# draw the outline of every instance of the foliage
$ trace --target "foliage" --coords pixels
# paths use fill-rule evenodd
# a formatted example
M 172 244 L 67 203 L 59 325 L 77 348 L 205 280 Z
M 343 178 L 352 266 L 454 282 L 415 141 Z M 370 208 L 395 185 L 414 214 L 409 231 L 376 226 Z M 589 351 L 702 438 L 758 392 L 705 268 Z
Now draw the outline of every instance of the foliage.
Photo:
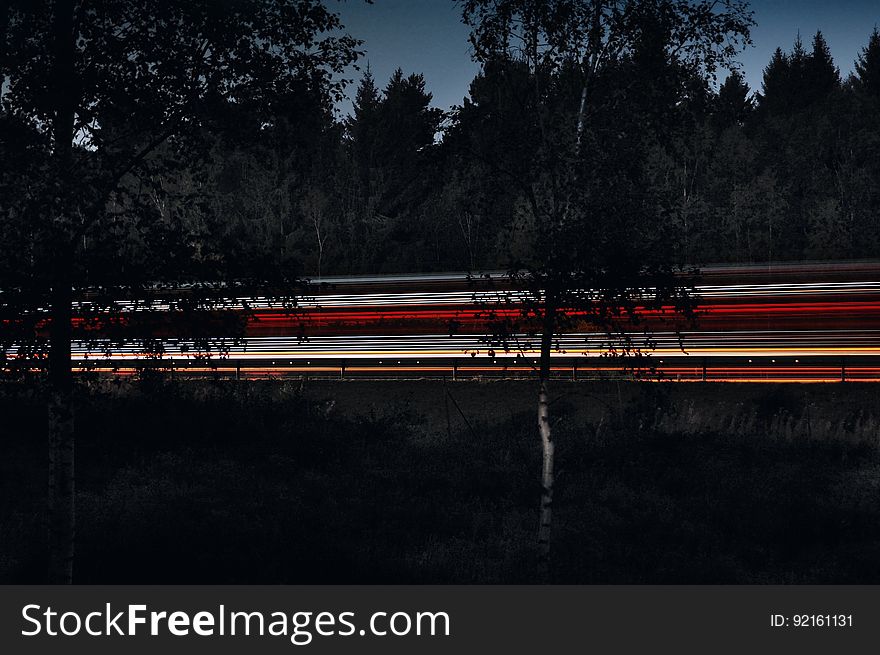
M 37 153 L 47 174 L 27 177 L 30 224 L 50 233 L 46 238 L 73 242 L 78 258 L 91 264 L 78 267 L 77 278 L 99 283 L 112 274 L 118 282 L 119 267 L 140 268 L 139 275 L 169 275 L 160 267 L 142 270 L 148 264 L 132 265 L 129 256 L 138 251 L 141 261 L 169 263 L 178 249 L 191 250 L 202 234 L 182 216 L 196 203 L 203 202 L 199 166 L 208 156 L 209 134 L 244 119 L 253 133 L 267 125 L 278 131 L 284 121 L 296 120 L 304 113 L 295 106 L 311 95 L 324 105 L 341 94 L 341 80 L 331 77 L 353 61 L 356 42 L 350 37 L 331 34 L 339 27 L 338 18 L 315 0 L 238 2 L 138 3 L 120 1 L 39 3 L 13 12 L 7 34 L 8 55 L 3 66 L 8 85 L 3 97 L 4 114 L 11 120 L 30 127 L 45 140 L 46 149 Z M 287 133 L 298 138 L 308 133 L 298 125 Z M 64 148 L 71 149 L 69 161 L 57 161 Z M 61 82 L 61 55 L 69 55 Z M 119 245 L 134 241 L 131 252 Z M 71 19 L 67 31 L 58 22 Z M 107 270 L 95 270 L 95 261 Z M 58 116 L 67 113 L 63 126 Z M 180 180 L 181 171 L 191 174 Z
M 696 264 L 719 261 L 873 256 L 880 241 L 877 100 L 878 36 L 871 33 L 849 79 L 841 82 L 822 34 L 774 54 L 759 93 L 752 93 L 735 69 L 717 90 L 701 81 L 742 39 L 726 41 L 710 52 L 710 67 L 697 67 L 696 42 L 669 59 L 662 42 L 681 38 L 710 21 L 695 2 L 680 25 L 669 18 L 682 3 L 547 3 L 515 25 L 511 20 L 518 5 L 511 0 L 480 30 L 482 67 L 462 105 L 443 116 L 432 106 L 428 81 L 416 73 L 378 82 L 367 69 L 357 91 L 351 118 L 335 121 L 331 101 L 341 89 L 333 65 L 318 66 L 324 54 L 341 66 L 353 55 L 354 42 L 317 32 L 311 47 L 287 34 L 295 67 L 275 86 L 260 85 L 254 76 L 237 80 L 238 89 L 209 85 L 246 63 L 193 49 L 201 30 L 232 52 L 239 46 L 265 74 L 280 68 L 277 59 L 260 60 L 256 45 L 239 45 L 215 25 L 206 4 L 190 4 L 190 25 L 178 24 L 157 43 L 144 43 L 152 28 L 123 30 L 117 39 L 99 35 L 101 22 L 83 26 L 97 41 L 83 41 L 73 69 L 84 71 L 76 141 L 72 149 L 68 195 L 48 192 L 47 183 L 60 184 L 47 105 L 59 95 L 33 91 L 48 80 L 51 59 L 50 4 L 14 2 L 4 5 L 3 110 L 0 117 L 3 258 L 0 263 L 3 286 L 44 300 L 59 234 L 76 235 L 75 282 L 123 287 L 145 279 L 292 278 L 321 273 L 504 269 L 535 254 L 536 239 L 555 241 L 584 231 L 552 232 L 547 216 L 566 204 L 570 225 L 597 221 L 586 192 L 568 196 L 569 182 L 597 174 L 601 148 L 619 149 L 622 156 L 599 174 L 648 183 L 652 204 L 637 219 L 680 260 Z M 168 63 L 112 64 L 140 45 L 174 48 Z M 601 6 L 604 47 L 594 61 L 584 58 L 590 51 L 589 10 Z M 528 52 L 526 34 L 565 16 L 574 26 L 562 33 L 550 28 L 537 54 Z M 243 17 L 257 5 L 288 11 L 305 4 L 239 2 L 239 26 L 255 27 Z M 318 11 L 302 30 L 333 27 L 332 13 Z M 583 81 L 588 81 L 580 152 L 575 152 Z M 492 9 L 488 3 L 461 3 L 475 21 Z M 139 161 L 137 148 L 163 136 L 163 130 L 175 131 Z M 155 19 L 170 24 L 177 5 L 161 6 Z M 165 75 L 141 82 L 144 66 Z M 110 194 L 107 183 L 133 163 Z M 107 21 L 126 3 L 108 3 Z M 719 27 L 737 19 L 733 4 Z M 32 28 L 46 37 L 23 43 Z M 58 202 L 69 203 L 76 211 L 56 211 Z M 841 228 L 850 236 L 828 241 Z M 528 188 L 539 202 L 537 219 Z M 211 75 L 188 85 L 210 67 Z
M 274 240 L 237 239 L 236 212 L 220 206 L 225 192 L 216 169 L 232 141 L 250 141 L 248 159 L 261 156 L 255 149 L 272 140 L 278 154 L 276 177 L 295 193 L 300 166 L 290 166 L 290 158 L 316 150 L 311 134 L 327 132 L 331 103 L 342 96 L 344 69 L 355 61 L 358 41 L 340 32 L 340 20 L 318 0 L 246 0 L 239 2 L 138 3 L 127 0 L 49 0 L 3 5 L 2 114 L 2 192 L 0 234 L 9 251 L 2 278 L 7 311 L 51 305 L 57 319 L 49 325 L 54 332 L 66 325 L 71 288 L 99 290 L 89 298 L 92 307 L 103 297 L 133 295 L 144 283 L 206 281 L 211 285 L 230 280 L 291 282 L 298 272 L 284 248 L 276 249 Z M 202 305 L 211 307 L 210 293 Z
M 495 83 L 485 105 L 464 106 L 461 119 L 484 116 L 485 126 L 476 124 L 470 146 L 480 160 L 506 177 L 528 208 L 531 240 L 524 257 L 507 260 L 513 281 L 526 292 L 527 309 L 523 318 L 540 326 L 542 373 L 549 366 L 551 336 L 575 313 L 579 324 L 615 331 L 624 323 L 637 323 L 640 308 L 678 306 L 687 313 L 688 303 L 673 270 L 668 244 L 670 216 L 681 212 L 649 178 L 652 172 L 643 164 L 677 149 L 676 138 L 693 131 L 695 117 L 704 110 L 707 97 L 705 83 L 747 41 L 751 17 L 742 3 L 658 2 L 490 2 L 472 0 L 461 3 L 463 20 L 470 26 L 474 58 L 483 64 L 483 84 Z M 500 326 L 492 320 L 494 335 L 504 347 L 510 347 L 509 337 L 522 327 L 518 324 Z M 496 98 L 508 101 L 507 117 Z
M 875 98 L 880 97 L 880 31 L 875 27 L 869 39 L 868 43 L 863 49 L 855 63 L 855 70 L 851 84 L 868 96 Z

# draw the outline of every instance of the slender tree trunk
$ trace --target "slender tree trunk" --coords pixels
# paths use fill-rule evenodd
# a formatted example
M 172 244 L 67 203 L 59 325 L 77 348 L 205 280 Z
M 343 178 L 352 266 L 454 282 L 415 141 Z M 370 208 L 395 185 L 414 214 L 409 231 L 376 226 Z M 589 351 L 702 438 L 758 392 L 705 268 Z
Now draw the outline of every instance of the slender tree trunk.
M 53 315 L 50 340 L 50 365 L 51 389 L 48 407 L 48 432 L 49 464 L 48 496 L 48 583 L 53 584 L 72 584 L 75 535 L 74 415 L 72 393 L 71 356 L 71 290 L 69 282 L 58 280 L 53 291 L 52 309 Z
M 72 228 L 71 188 L 72 156 L 77 91 L 74 66 L 75 39 L 74 28 L 75 0 L 57 0 L 54 9 L 54 53 L 52 94 L 54 98 L 53 145 L 58 200 L 54 208 L 55 232 L 53 239 L 56 255 L 52 281 L 49 367 L 50 387 L 47 423 L 49 457 L 47 531 L 48 535 L 48 582 L 54 584 L 68 584 L 72 583 L 75 533 L 74 416 L 73 410 L 71 360 L 72 310 L 72 291 L 71 280 L 74 258 L 74 246 L 71 240 Z
M 554 463 L 555 445 L 552 439 L 549 419 L 548 396 L 548 387 L 546 379 L 542 379 L 540 385 L 538 408 L 538 424 L 542 445 L 542 473 L 541 478 L 542 492 L 540 510 L 540 519 L 538 535 L 539 557 L 539 576 L 542 582 L 549 582 L 549 566 L 551 530 L 552 524 L 552 507 L 554 476 Z
M 542 467 L 541 482 L 542 490 L 539 517 L 538 544 L 538 574 L 541 582 L 550 582 L 550 559 L 552 516 L 552 508 L 554 484 L 555 445 L 552 437 L 549 417 L 548 384 L 550 372 L 552 344 L 555 326 L 555 298 L 548 290 L 545 305 L 539 370 L 540 384 L 538 407 L 538 426 L 542 447 Z
M 588 97 L 588 88 L 594 72 L 598 68 L 598 63 L 601 35 L 602 2 L 596 2 L 589 36 L 589 54 L 585 56 L 582 65 L 583 80 L 576 126 L 576 142 L 578 155 L 582 144 L 582 137 L 586 115 L 586 104 Z
M 587 85 L 585 81 L 582 87 L 576 126 L 576 143 L 579 154 L 582 141 L 582 136 L 584 128 L 585 113 L 587 97 Z

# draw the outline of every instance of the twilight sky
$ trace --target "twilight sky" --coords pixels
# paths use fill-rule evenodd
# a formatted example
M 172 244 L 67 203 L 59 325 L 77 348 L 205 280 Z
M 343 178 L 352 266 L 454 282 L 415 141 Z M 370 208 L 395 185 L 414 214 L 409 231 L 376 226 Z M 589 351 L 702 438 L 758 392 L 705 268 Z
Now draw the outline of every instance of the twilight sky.
M 427 88 L 433 95 L 433 105 L 445 109 L 461 103 L 478 68 L 470 59 L 467 40 L 468 30 L 460 21 L 460 12 L 453 0 L 375 0 L 371 6 L 362 0 L 347 0 L 330 6 L 339 13 L 348 33 L 365 41 L 363 48 L 366 52 L 361 65 L 369 62 L 378 86 L 383 89 L 394 69 L 400 66 L 405 73 L 421 73 L 425 76 Z M 753 0 L 751 4 L 757 25 L 752 32 L 754 44 L 740 58 L 749 86 L 754 90 L 760 90 L 762 71 L 777 46 L 789 51 L 799 30 L 807 50 L 817 29 L 821 29 L 844 78 L 852 69 L 853 61 L 865 45 L 874 26 L 880 24 L 880 0 Z M 350 102 L 338 107 L 343 114 L 350 112 Z M 348 94 L 353 95 L 355 86 L 351 85 Z M 355 80 L 361 76 L 355 71 Z

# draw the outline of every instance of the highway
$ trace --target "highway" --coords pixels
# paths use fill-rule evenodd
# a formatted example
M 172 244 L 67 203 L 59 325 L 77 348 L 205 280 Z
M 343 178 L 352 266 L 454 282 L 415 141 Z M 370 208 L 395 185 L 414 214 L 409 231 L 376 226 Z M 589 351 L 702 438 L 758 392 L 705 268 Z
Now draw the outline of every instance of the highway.
M 506 350 L 486 342 L 485 329 L 487 307 L 499 315 L 518 316 L 520 296 L 507 285 L 503 275 L 496 272 L 468 278 L 464 273 L 445 274 L 333 277 L 312 282 L 292 309 L 271 298 L 233 298 L 250 309 L 242 335 L 235 339 L 223 334 L 202 342 L 169 335 L 149 354 L 134 342 L 120 346 L 98 339 L 72 344 L 76 371 L 130 375 L 145 367 L 167 369 L 172 375 L 249 378 L 304 376 L 343 378 L 444 376 L 450 378 L 530 377 L 536 374 L 540 337 L 526 334 L 513 335 Z M 643 380 L 789 382 L 880 381 L 880 262 L 822 262 L 763 265 L 705 266 L 695 288 L 699 306 L 695 325 L 656 312 L 645 312 L 639 329 L 612 335 L 592 332 L 589 323 L 572 316 L 572 329 L 554 340 L 552 375 L 572 379 L 638 378 Z M 640 352 L 640 357 L 608 356 L 628 338 Z M 119 311 L 137 315 L 137 307 L 122 302 Z

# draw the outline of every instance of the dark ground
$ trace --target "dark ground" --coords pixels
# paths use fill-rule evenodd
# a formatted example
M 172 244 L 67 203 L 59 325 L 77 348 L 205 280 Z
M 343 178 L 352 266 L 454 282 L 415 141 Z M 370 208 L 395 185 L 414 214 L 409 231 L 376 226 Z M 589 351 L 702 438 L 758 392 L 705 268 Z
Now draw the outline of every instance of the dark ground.
M 134 383 L 107 382 L 80 389 L 78 401 L 78 549 L 75 578 L 79 583 L 508 583 L 533 581 L 540 461 L 533 382 L 262 382 L 176 383 L 148 380 Z M 880 456 L 874 412 L 880 393 L 873 385 L 786 385 L 556 383 L 552 386 L 558 472 L 552 576 L 559 583 L 880 583 Z M 44 573 L 45 409 L 37 389 L 0 385 L 3 432 L 0 443 L 0 582 L 42 582 Z

